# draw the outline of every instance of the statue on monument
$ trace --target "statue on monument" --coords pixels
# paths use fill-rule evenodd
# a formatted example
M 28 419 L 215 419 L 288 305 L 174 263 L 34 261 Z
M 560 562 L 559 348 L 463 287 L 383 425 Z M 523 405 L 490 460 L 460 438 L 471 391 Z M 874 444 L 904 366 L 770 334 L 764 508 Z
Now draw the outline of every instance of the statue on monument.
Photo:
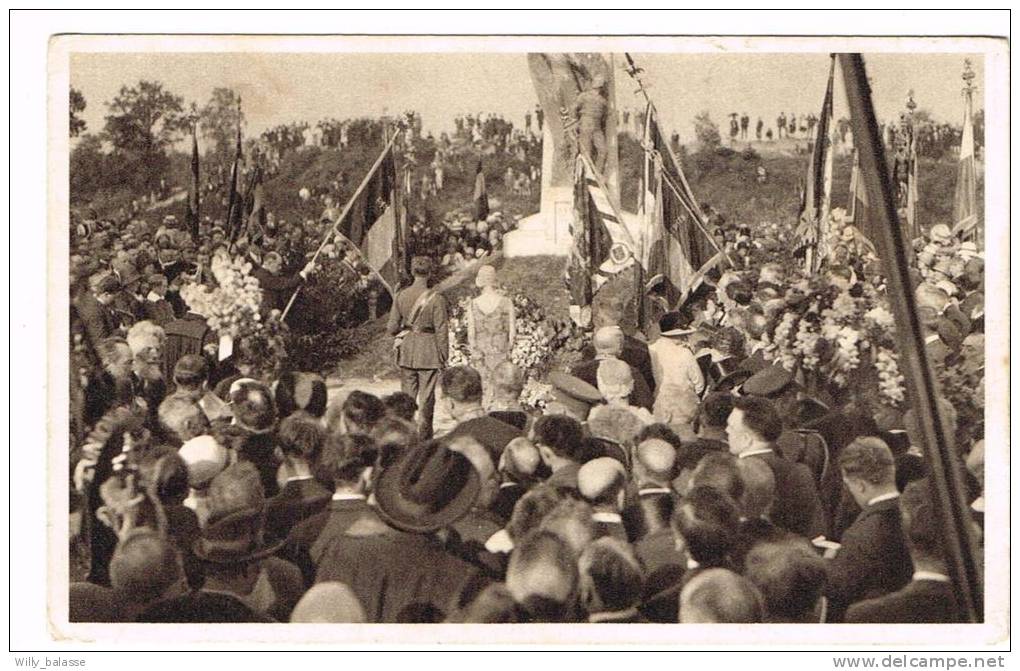
M 605 91 L 606 77 L 600 73 L 596 73 L 587 87 L 576 96 L 574 107 L 575 122 L 578 126 L 578 151 L 588 157 L 600 173 L 604 174 L 608 157 L 606 137 L 606 124 L 609 107 L 609 101 Z

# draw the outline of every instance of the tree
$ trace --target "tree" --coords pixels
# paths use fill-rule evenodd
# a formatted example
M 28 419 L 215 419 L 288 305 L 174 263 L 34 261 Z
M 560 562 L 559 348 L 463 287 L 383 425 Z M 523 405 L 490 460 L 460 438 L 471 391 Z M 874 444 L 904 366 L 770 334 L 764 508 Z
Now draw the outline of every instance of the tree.
M 116 99 L 106 104 L 110 112 L 105 118 L 104 139 L 108 140 L 124 161 L 137 167 L 135 186 L 151 191 L 168 167 L 167 151 L 181 136 L 181 132 L 188 128 L 188 120 L 183 111 L 183 99 L 163 89 L 162 83 L 142 80 L 134 87 L 122 87 Z
M 713 150 L 721 145 L 721 137 L 718 124 L 713 121 L 708 111 L 706 110 L 699 113 L 694 119 L 695 133 L 699 145 L 702 150 Z
M 232 156 L 239 120 L 239 113 L 238 106 L 239 96 L 233 89 L 218 87 L 213 90 L 212 97 L 200 112 L 200 128 L 203 138 L 209 140 L 214 153 L 221 156 Z M 243 121 L 243 113 L 241 113 L 239 121 Z
M 77 137 L 86 130 L 86 122 L 79 116 L 86 108 L 86 101 L 82 93 L 73 87 L 70 90 L 70 137 Z

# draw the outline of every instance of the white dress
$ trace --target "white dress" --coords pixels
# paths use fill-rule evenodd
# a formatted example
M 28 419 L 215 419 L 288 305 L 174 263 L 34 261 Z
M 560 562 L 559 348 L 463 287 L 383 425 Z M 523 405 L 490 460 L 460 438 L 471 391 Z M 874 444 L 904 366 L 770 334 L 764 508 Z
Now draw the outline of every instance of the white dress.
M 700 403 L 700 396 L 705 386 L 704 377 L 692 351 L 681 342 L 667 337 L 660 337 L 649 346 L 652 370 L 656 383 L 656 395 L 653 407 L 655 420 L 669 424 L 692 424 L 697 416 Z

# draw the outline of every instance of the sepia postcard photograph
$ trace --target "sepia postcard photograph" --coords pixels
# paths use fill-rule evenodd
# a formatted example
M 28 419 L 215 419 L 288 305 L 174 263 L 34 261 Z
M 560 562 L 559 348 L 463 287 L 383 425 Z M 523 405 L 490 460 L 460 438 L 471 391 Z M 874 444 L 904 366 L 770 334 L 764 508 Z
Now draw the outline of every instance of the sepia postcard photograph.
M 1009 643 L 1009 42 L 997 37 L 682 35 L 493 35 L 466 23 L 461 35 L 184 34 L 74 34 L 51 34 L 46 57 L 47 190 L 45 283 L 46 446 L 45 627 L 54 642 L 107 649 L 326 644 L 369 647 L 450 645 L 870 649 L 877 645 L 976 651 Z M 889 656 L 875 666 L 952 668 L 943 659 Z M 978 656 L 955 665 L 997 667 L 995 656 Z

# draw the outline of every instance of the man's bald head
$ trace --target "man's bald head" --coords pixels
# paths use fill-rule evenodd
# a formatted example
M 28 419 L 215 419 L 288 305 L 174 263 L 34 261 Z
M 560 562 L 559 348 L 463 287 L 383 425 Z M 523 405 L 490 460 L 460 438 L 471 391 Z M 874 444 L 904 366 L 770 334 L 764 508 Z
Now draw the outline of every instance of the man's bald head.
M 652 484 L 663 486 L 668 486 L 675 476 L 674 472 L 676 461 L 676 449 L 663 439 L 653 438 L 640 442 L 635 451 L 633 468 L 635 477 L 639 485 Z
M 290 620 L 293 623 L 366 623 L 366 615 L 363 607 L 353 591 L 344 583 L 328 581 L 316 584 L 305 593 L 293 609 Z
M 110 563 L 110 578 L 113 588 L 123 593 L 124 597 L 135 604 L 147 604 L 160 598 L 175 584 L 181 580 L 183 573 L 179 557 L 171 545 L 158 533 L 148 530 L 140 530 L 130 535 L 118 544 Z
M 599 327 L 595 332 L 593 338 L 593 346 L 597 354 L 611 355 L 616 356 L 622 351 L 624 340 L 624 335 L 622 329 L 616 325 Z
M 519 437 L 510 441 L 505 448 L 500 458 L 499 471 L 517 480 L 534 476 L 541 460 L 539 451 L 527 437 Z
M 759 623 L 763 621 L 764 611 L 760 594 L 749 580 L 727 569 L 714 568 L 700 572 L 688 582 L 681 592 L 679 602 L 679 621 L 686 624 L 727 623 Z
M 594 506 L 607 505 L 619 505 L 622 493 L 626 484 L 626 473 L 622 464 L 615 459 L 607 457 L 600 457 L 587 462 L 578 470 L 578 490 L 584 499 Z

